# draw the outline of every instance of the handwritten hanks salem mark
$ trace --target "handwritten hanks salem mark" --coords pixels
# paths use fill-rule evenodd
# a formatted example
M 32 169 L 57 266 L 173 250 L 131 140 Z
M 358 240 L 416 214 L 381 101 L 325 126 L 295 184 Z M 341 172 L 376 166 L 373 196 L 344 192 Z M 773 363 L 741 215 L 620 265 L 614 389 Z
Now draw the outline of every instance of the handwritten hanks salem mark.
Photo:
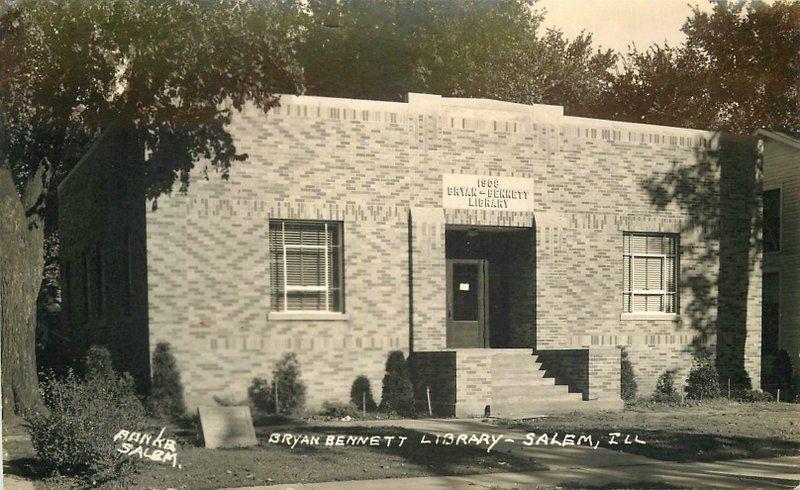
M 171 463 L 173 467 L 180 467 L 177 463 L 177 452 L 175 440 L 162 437 L 166 428 L 162 428 L 160 432 L 155 438 L 152 434 L 141 432 L 133 432 L 126 430 L 120 430 L 113 438 L 113 442 L 122 441 L 121 446 L 116 450 L 122 454 L 131 457 L 137 456 L 141 459 L 145 458 L 155 462 L 166 463 Z

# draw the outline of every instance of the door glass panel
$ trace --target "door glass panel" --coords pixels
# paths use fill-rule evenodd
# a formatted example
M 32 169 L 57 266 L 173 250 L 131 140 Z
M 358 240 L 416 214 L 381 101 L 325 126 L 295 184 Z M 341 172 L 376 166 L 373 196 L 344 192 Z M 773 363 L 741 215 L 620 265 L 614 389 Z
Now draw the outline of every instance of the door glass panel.
M 451 286 L 453 297 L 453 305 L 452 319 L 455 321 L 478 321 L 478 279 L 479 269 L 477 264 L 453 264 L 452 282 Z

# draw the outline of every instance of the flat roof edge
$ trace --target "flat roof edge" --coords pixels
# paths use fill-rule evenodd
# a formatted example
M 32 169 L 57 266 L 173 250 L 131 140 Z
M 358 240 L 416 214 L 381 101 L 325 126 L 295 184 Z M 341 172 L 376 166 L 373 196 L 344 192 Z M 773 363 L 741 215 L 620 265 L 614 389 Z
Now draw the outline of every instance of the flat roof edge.
M 611 126 L 639 131 L 662 131 L 685 136 L 700 136 L 711 140 L 718 132 L 709 130 L 660 125 L 564 115 L 562 106 L 538 104 L 530 105 L 483 98 L 466 98 L 444 97 L 439 94 L 407 93 L 407 102 L 400 102 L 305 95 L 277 94 L 283 103 L 316 106 L 335 109 L 354 110 L 373 110 L 394 112 L 403 114 L 414 113 L 430 114 L 459 113 L 467 112 L 472 116 L 480 119 L 485 114 L 487 120 L 493 115 L 504 114 L 514 119 L 521 118 L 533 121 L 542 120 L 557 124 L 585 126 Z
M 770 130 L 764 129 L 758 129 L 752 134 L 755 136 L 762 136 L 795 148 L 800 149 L 800 141 L 786 134 Z

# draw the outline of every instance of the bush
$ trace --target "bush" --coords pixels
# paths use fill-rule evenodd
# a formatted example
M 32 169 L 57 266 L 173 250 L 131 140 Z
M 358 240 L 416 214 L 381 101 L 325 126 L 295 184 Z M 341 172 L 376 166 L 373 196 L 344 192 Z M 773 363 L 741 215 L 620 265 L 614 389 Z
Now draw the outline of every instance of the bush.
M 769 375 L 769 384 L 766 388 L 775 395 L 780 388 L 781 392 L 781 400 L 793 400 L 793 385 L 792 378 L 793 370 L 791 358 L 789 354 L 786 350 L 780 350 L 775 357 Z
M 793 397 L 792 401 L 796 403 L 800 403 L 800 374 L 795 374 L 792 378 L 792 389 Z
M 163 420 L 176 421 L 185 415 L 186 410 L 183 393 L 183 388 L 175 358 L 170 351 L 170 344 L 162 342 L 157 344 L 152 361 L 152 381 L 150 395 L 148 399 L 148 406 L 152 415 Z
M 658 379 L 653 396 L 654 401 L 666 403 L 673 403 L 680 402 L 681 398 L 675 388 L 674 378 L 675 376 L 675 370 L 667 370 Z
M 389 354 L 386 364 L 385 374 L 382 384 L 382 396 L 380 410 L 391 413 L 396 413 L 405 416 L 410 416 L 414 414 L 414 407 L 413 386 L 407 364 L 405 360 L 404 355 L 401 351 L 394 351 Z
M 263 412 L 291 415 L 301 412 L 305 408 L 306 388 L 300 377 L 300 366 L 295 353 L 287 353 L 276 365 L 273 374 L 273 381 L 268 385 L 264 378 L 254 378 L 248 390 L 248 398 L 254 407 Z M 277 401 L 276 398 L 276 386 L 277 388 Z
M 111 355 L 106 347 L 95 345 L 91 345 L 87 351 L 84 360 L 84 372 L 87 379 L 94 379 L 98 378 L 107 379 L 115 379 L 117 374 L 113 367 Z
M 46 474 L 76 477 L 93 484 L 114 479 L 125 480 L 131 476 L 138 459 L 125 456 L 117 452 L 113 438 L 119 430 L 142 430 L 145 424 L 144 409 L 135 392 L 132 378 L 127 375 L 118 377 L 113 371 L 109 374 L 104 368 L 105 364 L 90 364 L 87 356 L 87 375 L 85 381 L 70 369 L 63 379 L 56 378 L 52 372 L 46 375 L 40 384 L 40 391 L 45 406 L 24 415 L 33 446 Z
M 759 390 L 742 390 L 737 392 L 735 400 L 742 402 L 752 403 L 759 402 L 765 402 L 774 401 L 774 396 L 770 393 Z
M 333 402 L 325 401 L 322 406 L 321 415 L 332 417 L 339 419 L 348 416 L 352 418 L 358 417 L 360 413 L 359 409 L 354 404 L 350 403 Z
M 375 411 L 377 407 L 373 397 L 370 383 L 367 377 L 362 375 L 357 377 L 352 384 L 350 395 L 351 403 L 360 409 L 366 408 L 366 411 Z
M 731 398 L 735 399 L 744 395 L 748 391 L 752 390 L 752 386 L 750 378 L 747 372 L 740 368 L 728 374 L 729 378 L 721 377 L 720 380 L 720 388 L 727 397 L 728 384 L 730 381 L 730 386 Z
M 621 377 L 620 381 L 621 393 L 621 398 L 627 402 L 632 402 L 636 400 L 638 387 L 635 377 L 635 373 L 632 364 L 629 359 L 627 350 L 623 348 L 621 355 Z
M 266 413 L 272 413 L 275 411 L 274 402 L 274 393 L 270 391 L 271 387 L 268 381 L 263 378 L 256 377 L 252 381 L 248 389 L 248 398 L 252 407 L 256 410 Z
M 306 388 L 300 379 L 300 365 L 294 353 L 287 353 L 276 365 L 273 376 L 271 393 L 275 394 L 277 385 L 277 394 L 276 413 L 293 415 L 303 410 L 305 406 Z
M 718 380 L 718 374 L 709 357 L 696 360 L 687 378 L 686 393 L 686 397 L 692 399 L 707 399 L 718 398 L 721 394 L 720 386 Z

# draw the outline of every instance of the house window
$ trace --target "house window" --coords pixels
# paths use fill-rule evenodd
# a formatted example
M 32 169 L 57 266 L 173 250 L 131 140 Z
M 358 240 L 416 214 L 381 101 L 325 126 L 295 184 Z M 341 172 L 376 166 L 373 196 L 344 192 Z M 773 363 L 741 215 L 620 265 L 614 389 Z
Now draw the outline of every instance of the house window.
M 311 311 L 344 312 L 342 261 L 342 224 L 338 222 L 270 220 L 269 233 L 271 264 L 271 310 L 276 311 Z
M 763 237 L 764 251 L 769 252 L 775 252 L 780 251 L 781 199 L 781 189 L 772 189 L 770 190 L 765 190 L 763 194 Z
M 674 314 L 678 313 L 678 296 L 677 292 L 678 276 L 678 234 L 636 233 L 623 233 L 624 247 L 623 268 L 624 272 L 623 291 L 624 313 L 661 313 Z

